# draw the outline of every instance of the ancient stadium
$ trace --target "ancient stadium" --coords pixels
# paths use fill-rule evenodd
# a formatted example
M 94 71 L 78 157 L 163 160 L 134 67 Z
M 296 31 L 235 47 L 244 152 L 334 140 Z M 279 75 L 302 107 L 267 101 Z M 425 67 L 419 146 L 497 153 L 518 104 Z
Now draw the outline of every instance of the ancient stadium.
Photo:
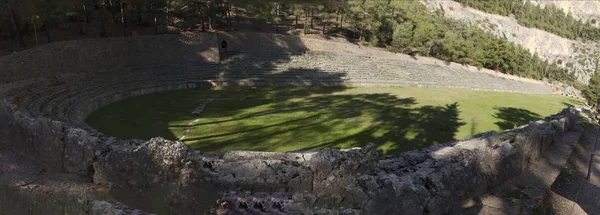
M 493 204 L 508 204 L 526 215 L 536 209 L 561 171 L 578 140 L 591 141 L 596 135 L 584 123 L 582 101 L 553 94 L 551 87 L 542 82 L 429 58 L 397 54 L 378 49 L 314 38 L 261 33 L 198 33 L 134 37 L 102 38 L 55 42 L 0 58 L 0 209 L 0 214 L 394 214 L 470 214 L 498 209 Z

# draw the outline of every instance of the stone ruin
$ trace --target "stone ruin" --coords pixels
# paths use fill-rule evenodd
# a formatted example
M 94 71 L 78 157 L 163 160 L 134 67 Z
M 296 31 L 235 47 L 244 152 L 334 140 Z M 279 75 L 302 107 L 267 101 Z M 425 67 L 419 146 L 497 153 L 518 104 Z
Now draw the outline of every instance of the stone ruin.
M 232 151 L 222 154 L 204 153 L 190 149 L 181 142 L 155 138 L 148 140 L 124 140 L 102 134 L 84 124 L 85 117 L 102 106 L 127 98 L 160 91 L 221 85 L 360 85 L 405 86 L 406 78 L 390 83 L 399 74 L 424 69 L 400 60 L 387 60 L 391 63 L 411 65 L 382 71 L 379 76 L 368 69 L 371 65 L 343 70 L 331 70 L 330 59 L 356 59 L 356 53 L 328 53 L 327 49 L 350 52 L 346 45 L 327 42 L 304 42 L 297 38 L 263 34 L 204 34 L 199 36 L 170 35 L 166 36 L 73 41 L 47 45 L 0 59 L 0 67 L 7 76 L 0 79 L 0 159 L 0 214 L 200 214 L 204 213 L 225 214 L 440 214 L 457 213 L 465 200 L 482 195 L 507 180 L 526 172 L 536 160 L 542 159 L 547 149 L 561 143 L 560 139 L 565 132 L 577 129 L 578 112 L 574 107 L 524 126 L 498 133 L 487 133 L 469 139 L 384 157 L 380 156 L 372 145 L 363 148 L 343 149 L 327 149 L 305 152 L 268 152 Z M 547 86 L 488 74 L 480 74 L 498 84 L 506 84 L 495 89 L 517 86 L 528 92 L 545 92 Z M 313 64 L 300 68 L 290 56 L 310 58 Z M 225 38 L 228 42 L 227 50 L 222 50 L 217 46 Z M 366 80 L 360 71 L 378 79 Z M 319 55 L 306 54 L 311 50 L 320 50 Z M 331 56 L 321 62 L 317 56 Z

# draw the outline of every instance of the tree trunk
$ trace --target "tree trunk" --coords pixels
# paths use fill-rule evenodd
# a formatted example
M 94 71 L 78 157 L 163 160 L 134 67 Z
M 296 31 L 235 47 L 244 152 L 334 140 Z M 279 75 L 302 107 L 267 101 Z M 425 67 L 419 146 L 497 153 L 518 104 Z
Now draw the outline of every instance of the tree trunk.
M 105 21 L 104 19 L 101 19 L 101 24 L 100 37 L 104 37 L 103 38 L 108 36 L 107 33 L 107 31 Z
M 205 22 L 203 14 L 201 8 L 200 10 L 200 6 L 196 5 L 196 9 L 201 23 L 201 31 L 204 32 L 206 31 L 205 24 Z
M 19 43 L 20 47 L 25 47 L 25 43 L 23 37 L 23 36 L 20 30 L 20 23 L 18 20 L 16 12 L 13 9 L 11 12 L 11 19 L 15 32 L 16 39 Z
M 343 14 L 341 14 L 340 17 L 340 30 L 343 29 Z
M 314 24 L 313 26 L 314 20 L 314 9 L 311 8 L 310 11 L 310 27 L 311 29 L 314 28 Z
M 25 34 L 24 35 L 31 37 L 30 24 L 27 22 L 25 22 L 24 30 Z
M 428 49 L 427 55 L 425 56 L 429 57 L 430 56 L 433 45 L 434 44 L 431 44 Z
M 231 4 L 227 3 L 226 2 L 227 12 L 227 24 L 229 29 L 231 30 L 232 28 L 231 23 L 232 25 L 231 20 Z
M 100 17 L 101 25 L 100 33 L 100 37 L 106 37 L 108 36 L 107 32 L 105 16 L 106 12 L 106 6 L 104 5 L 102 5 L 102 16 Z
M 35 22 L 33 22 L 33 26 L 35 38 L 36 46 L 39 45 L 38 37 L 37 32 L 36 26 Z
M 168 10 L 171 6 L 172 0 L 167 0 L 167 6 L 165 7 L 166 19 L 167 23 L 166 24 L 167 26 L 170 25 L 172 20 L 171 19 L 170 14 Z
M 121 23 L 125 23 L 124 18 L 123 2 L 123 0 L 121 0 L 120 3 L 120 9 Z
M 158 34 L 158 30 L 157 19 L 156 12 L 153 6 L 151 6 L 151 9 L 154 23 L 155 33 L 156 34 Z
M 296 14 L 295 23 L 296 28 L 298 25 L 299 17 L 300 16 Z
M 207 8 L 208 8 L 207 12 L 208 24 L 209 30 L 213 30 L 212 23 L 211 13 L 211 9 L 210 2 L 207 2 Z
M 83 10 L 85 14 L 86 22 L 88 24 L 90 24 L 90 15 L 87 10 L 85 4 L 82 4 Z
M 52 42 L 51 39 L 51 35 L 49 30 L 47 26 L 48 25 L 44 25 L 43 27 L 46 34 L 47 39 L 47 43 L 51 43 Z
M 308 12 L 309 14 L 308 9 L 305 13 L 304 26 L 304 34 L 307 34 L 308 32 L 308 14 L 309 16 Z
M 120 8 L 121 22 L 123 25 L 123 34 L 124 36 L 128 36 L 127 31 L 127 24 L 125 23 L 124 14 L 123 4 L 123 0 L 121 0 L 120 3 Z
M 112 0 L 109 0 L 109 3 L 107 8 L 105 5 L 104 9 L 105 11 L 108 7 L 108 11 L 109 11 L 111 15 L 111 19 L 115 22 L 113 23 L 118 23 L 118 18 L 116 18 L 118 14 L 112 12 L 117 12 L 117 13 L 119 12 L 114 10 L 114 6 L 112 2 Z
M 81 35 L 85 35 L 85 33 L 83 27 L 83 20 L 82 22 L 83 17 L 78 17 L 78 18 L 79 34 Z
M 12 26 L 13 24 L 13 28 L 15 35 L 15 40 L 17 40 L 18 31 L 18 27 L 16 26 L 16 22 L 14 17 L 12 13 L 10 15 Z
M 138 7 L 140 6 L 136 6 L 136 16 L 138 25 L 141 25 L 142 24 L 142 20 L 141 9 Z
M 165 18 L 165 22 L 167 22 L 164 24 L 168 26 L 170 19 L 168 11 L 169 1 L 170 0 L 165 0 L 166 2 L 164 9 Z
M 359 41 L 362 41 L 363 40 L 364 30 L 361 28 L 359 35 Z
M 83 23 L 83 14 L 78 14 L 77 18 L 77 22 L 79 30 L 79 35 L 84 35 L 82 21 Z M 73 10 L 76 11 L 77 11 L 77 10 L 76 6 L 73 6 Z

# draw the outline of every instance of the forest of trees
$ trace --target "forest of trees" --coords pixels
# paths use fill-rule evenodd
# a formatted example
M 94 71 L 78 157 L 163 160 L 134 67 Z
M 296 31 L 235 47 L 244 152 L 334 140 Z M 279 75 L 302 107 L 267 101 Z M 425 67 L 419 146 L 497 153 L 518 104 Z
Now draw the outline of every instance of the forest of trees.
M 559 67 L 555 64 L 550 64 L 533 55 L 523 47 L 510 42 L 504 38 L 499 38 L 474 26 L 446 18 L 440 12 L 434 13 L 428 12 L 424 6 L 415 1 L 375 1 L 371 4 L 357 4 L 355 10 L 374 15 L 369 17 L 372 28 L 364 37 L 374 45 L 385 46 L 390 50 L 410 54 L 416 52 L 426 56 L 431 56 L 449 61 L 497 70 L 504 73 L 537 79 L 543 79 L 558 80 L 571 83 L 574 79 L 567 70 Z
M 49 32 L 66 22 L 80 26 L 84 23 L 97 23 L 100 30 L 100 36 L 106 36 L 105 30 L 107 23 L 122 25 L 125 30 L 127 25 L 160 26 L 188 26 L 193 31 L 230 30 L 232 25 L 243 19 L 259 21 L 272 26 L 287 25 L 306 33 L 316 31 L 325 34 L 343 36 L 355 41 L 385 48 L 391 51 L 415 55 L 430 56 L 449 61 L 497 70 L 504 73 L 537 79 L 557 80 L 569 83 L 574 81 L 574 77 L 555 64 L 550 64 L 531 54 L 521 46 L 509 42 L 504 38 L 499 38 L 476 27 L 457 21 L 446 18 L 439 12 L 431 12 L 416 0 L 391 1 L 387 0 L 149 0 L 0 0 L 0 38 L 11 39 L 24 46 L 23 36 L 33 31 L 36 36 L 40 32 L 46 32 L 48 42 L 52 39 Z
M 529 27 L 536 28 L 553 33 L 562 37 L 573 39 L 580 38 L 584 40 L 595 40 L 600 39 L 600 30 L 590 24 L 596 24 L 597 20 L 593 19 L 588 22 L 584 23 L 574 18 L 571 14 L 567 14 L 561 9 L 550 3 L 543 8 L 535 5 L 528 1 L 518 0 L 500 0 L 496 1 L 482 0 L 456 0 L 456 1 L 473 8 L 484 11 L 488 13 L 497 14 L 505 16 L 514 15 L 515 19 L 522 25 Z

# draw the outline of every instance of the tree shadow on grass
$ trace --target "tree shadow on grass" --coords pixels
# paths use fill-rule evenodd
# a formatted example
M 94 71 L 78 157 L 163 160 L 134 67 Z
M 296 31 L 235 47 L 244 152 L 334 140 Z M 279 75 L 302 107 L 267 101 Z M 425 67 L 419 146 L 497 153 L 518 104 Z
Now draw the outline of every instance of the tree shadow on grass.
M 226 130 L 212 130 L 217 133 L 203 132 L 183 140 L 193 148 L 203 151 L 212 151 L 221 152 L 233 149 L 268 151 L 311 150 L 322 148 L 346 148 L 363 146 L 371 142 L 376 144 L 385 153 L 392 153 L 406 151 L 425 147 L 454 140 L 454 136 L 460 126 L 466 123 L 460 122 L 457 103 L 440 106 L 417 106 L 414 98 L 401 98 L 388 94 L 332 94 L 316 95 L 307 96 L 296 96 L 294 100 L 285 100 L 269 104 L 268 109 L 252 113 L 244 113 L 243 108 L 208 113 L 203 116 L 211 122 L 196 124 L 194 129 L 208 129 L 207 125 L 220 126 Z M 234 120 L 256 120 L 261 123 L 249 126 Z M 299 114 L 304 117 L 294 118 L 286 118 L 290 114 Z M 234 119 L 222 120 L 215 119 L 234 115 Z M 264 101 L 266 105 L 270 101 Z M 214 122 L 209 118 L 215 118 Z
M 401 102 L 411 101 L 403 107 L 394 106 L 394 102 L 388 101 L 372 108 L 377 111 L 374 115 L 374 123 L 371 127 L 353 135 L 342 138 L 337 140 L 306 148 L 312 150 L 322 148 L 340 148 L 340 146 L 353 147 L 362 146 L 368 143 L 374 143 L 379 146 L 377 148 L 387 154 L 397 153 L 407 151 L 428 147 L 432 145 L 443 143 L 455 140 L 454 136 L 460 126 L 466 124 L 459 119 L 458 103 L 447 104 L 443 106 L 432 106 L 412 107 L 412 104 L 416 104 L 413 98 L 409 98 L 398 101 Z M 353 145 L 346 145 L 349 141 Z
M 500 129 L 505 130 L 515 128 L 515 127 L 527 124 L 531 121 L 543 118 L 538 114 L 526 109 L 510 107 L 497 107 L 495 108 L 498 112 L 494 114 L 494 117 L 500 120 L 502 120 L 495 123 Z

